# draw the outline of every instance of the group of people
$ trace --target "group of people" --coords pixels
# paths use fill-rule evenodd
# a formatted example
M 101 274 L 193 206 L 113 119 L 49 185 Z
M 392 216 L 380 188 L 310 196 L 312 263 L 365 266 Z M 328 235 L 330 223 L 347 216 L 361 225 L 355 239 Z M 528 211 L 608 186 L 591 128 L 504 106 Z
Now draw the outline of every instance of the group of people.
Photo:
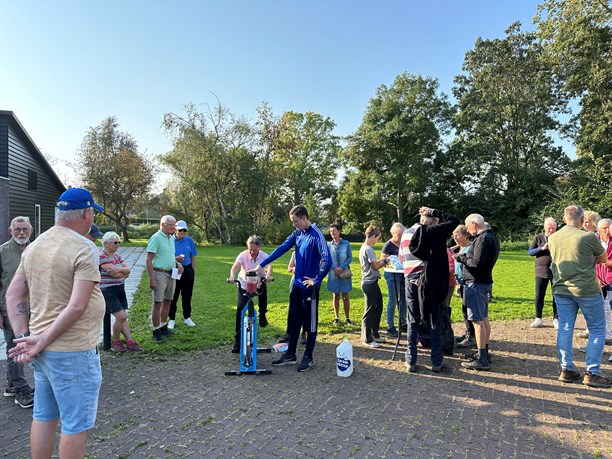
M 567 383 L 582 380 L 583 384 L 595 387 L 612 387 L 612 382 L 601 374 L 600 367 L 605 344 L 612 345 L 611 316 L 612 284 L 612 248 L 610 228 L 612 220 L 602 218 L 594 211 L 586 211 L 580 206 L 572 205 L 565 208 L 563 217 L 565 226 L 558 231 L 556 221 L 548 217 L 544 223 L 544 233 L 536 236 L 530 245 L 529 254 L 535 256 L 536 296 L 535 302 L 536 317 L 531 326 L 537 328 L 543 325 L 542 315 L 543 301 L 548 284 L 552 283 L 553 301 L 553 325 L 557 330 L 557 350 L 561 368 L 559 380 Z M 588 329 L 578 336 L 588 339 L 587 345 L 578 348 L 586 353 L 586 371 L 583 376 L 575 369 L 573 350 L 573 334 L 578 311 L 582 312 Z
M 70 188 L 61 195 L 55 209 L 55 225 L 30 243 L 32 228 L 28 217 L 15 217 L 9 226 L 10 240 L 0 246 L 0 326 L 3 330 L 7 349 L 7 384 L 4 390 L 4 397 L 14 397 L 15 403 L 23 408 L 33 408 L 33 419 L 30 431 L 31 453 L 33 457 L 51 457 L 54 448 L 56 428 L 61 418 L 60 457 L 85 457 L 88 431 L 94 426 L 100 386 L 102 380 L 98 345 L 103 315 L 107 313 L 115 316 L 112 346 L 116 352 L 141 351 L 140 347 L 133 339 L 127 320 L 127 302 L 124 285 L 125 280 L 130 274 L 130 268 L 117 253 L 121 243 L 118 234 L 112 231 L 102 234 L 93 222 L 96 213 L 105 209 L 93 200 L 90 192 L 81 188 Z M 149 240 L 147 261 L 155 303 L 152 310 L 153 332 L 154 339 L 170 328 L 174 319 L 172 307 L 182 293 L 184 322 L 188 326 L 196 326 L 190 318 L 196 251 L 195 242 L 186 235 L 188 226 L 182 221 L 176 223 L 173 217 L 166 216 L 162 218 L 160 231 Z M 23 368 L 24 364 L 32 364 L 35 386 L 28 385 Z M 170 276 L 173 267 L 183 275 L 178 282 Z M 102 251 L 94 243 L 102 237 Z M 169 313 L 172 320 L 166 323 Z
M 182 220 L 177 221 L 172 215 L 164 215 L 160 221 L 160 229 L 148 239 L 147 249 L 146 268 L 153 297 L 153 303 L 151 311 L 151 320 L 153 341 L 157 344 L 163 344 L 163 336 L 174 334 L 178 297 L 182 300 L 183 323 L 189 327 L 196 327 L 195 323 L 191 317 L 192 307 L 191 303 L 195 279 L 196 259 L 198 253 L 195 241 L 187 235 L 188 229 L 186 222 Z
M 456 217 L 440 210 L 424 207 L 419 210 L 420 221 L 408 228 L 396 222 L 391 228 L 391 239 L 384 244 L 380 259 L 373 250 L 382 235 L 380 228 L 371 226 L 366 229 L 364 242 L 360 249 L 361 287 L 365 302 L 361 328 L 361 338 L 366 346 L 376 348 L 388 338 L 397 338 L 398 331 L 395 326 L 395 309 L 399 312 L 398 326 L 409 335 L 405 364 L 409 373 L 417 371 L 417 344 L 431 348 L 431 371 L 442 372 L 444 354 L 452 354 L 454 346 L 466 350 L 464 368 L 482 371 L 490 370 L 491 360 L 489 346 L 491 331 L 488 307 L 492 296 L 493 272 L 500 250 L 499 242 L 481 214 L 470 214 L 461 225 Z M 609 229 L 611 221 L 598 218 L 592 225 L 600 234 L 596 237 L 574 214 L 582 210 L 577 206 L 568 206 L 564 216 L 566 227 L 556 235 L 556 221 L 549 217 L 544 223 L 544 233 L 536 236 L 528 252 L 536 258 L 536 319 L 532 326 L 541 326 L 544 297 L 549 283 L 553 285 L 554 326 L 558 329 L 559 358 L 562 368 L 561 381 L 575 380 L 571 350 L 571 337 L 576 315 L 565 307 L 568 297 L 574 300 L 597 290 L 593 301 L 600 305 L 605 338 L 600 337 L 600 325 L 589 312 L 583 312 L 587 319 L 589 343 L 583 349 L 587 354 L 587 369 L 582 382 L 590 386 L 607 387 L 611 383 L 598 372 L 604 343 L 610 343 L 610 300 L 612 296 L 612 261 L 607 261 L 612 254 Z M 340 298 L 344 306 L 345 322 L 350 324 L 351 245 L 340 237 L 340 227 L 330 225 L 331 242 L 326 244 L 322 233 L 309 219 L 304 206 L 295 206 L 290 213 L 290 218 L 296 229 L 270 256 L 258 250 L 261 242 L 238 256 L 230 274 L 232 279 L 240 267 L 242 275 L 248 270 L 257 269 L 261 275 L 271 276 L 271 269 L 264 273 L 263 268 L 291 249 L 296 249 L 295 275 L 291 283 L 288 318 L 289 349 L 273 365 L 297 364 L 296 347 L 300 329 L 304 325 L 308 343 L 298 371 L 307 371 L 312 365 L 318 318 L 319 289 L 323 278 L 328 275 L 327 288 L 332 294 L 335 315 L 334 324 L 340 325 Z M 466 333 L 454 338 L 450 322 L 450 302 L 456 286 L 461 301 Z M 383 309 L 383 297 L 377 282 L 382 278 L 383 269 L 389 293 L 386 312 L 387 332 L 385 338 L 379 332 Z M 593 253 L 585 255 L 581 243 L 572 245 L 566 235 L 573 226 L 588 230 L 578 232 L 593 248 Z M 237 312 L 235 349 L 239 348 L 238 320 L 242 304 L 240 293 Z M 401 260 L 401 270 L 388 266 L 394 256 Z M 561 242 L 553 252 L 555 236 Z M 585 282 L 591 286 L 585 290 L 580 286 Z M 264 296 L 263 317 L 266 326 Z M 585 308 L 580 299 L 577 307 Z M 595 218 L 587 213 L 590 222 Z M 564 304 L 559 313 L 559 302 Z
M 96 212 L 104 210 L 85 189 L 71 188 L 62 194 L 56 206 L 56 224 L 30 244 L 31 226 L 27 217 L 16 217 L 10 224 L 11 239 L 0 247 L 1 321 L 8 353 L 6 397 L 14 396 L 18 406 L 34 408 L 30 437 L 33 457 L 50 457 L 54 446 L 56 426 L 61 417 L 60 457 L 84 457 L 88 432 L 94 426 L 101 379 L 100 359 L 97 346 L 104 312 L 114 314 L 113 347 L 117 352 L 141 350 L 131 335 L 127 320 L 124 282 L 131 270 L 117 252 L 121 242 L 117 232 L 100 233 L 93 223 Z M 465 335 L 457 337 L 457 346 L 477 349 L 461 366 L 472 370 L 490 369 L 489 343 L 491 334 L 488 311 L 493 281 L 492 272 L 499 254 L 499 242 L 480 214 L 470 214 L 461 225 L 456 217 L 442 210 L 420 207 L 420 221 L 407 229 L 398 223 L 391 228 L 391 236 L 378 259 L 373 248 L 382 235 L 379 228 L 368 226 L 359 256 L 365 306 L 362 321 L 362 338 L 365 345 L 376 348 L 385 338 L 378 333 L 384 305 L 378 283 L 381 271 L 395 259 L 400 263 L 384 273 L 391 297 L 387 305 L 387 336 L 396 337 L 405 327 L 408 337 L 405 366 L 409 372 L 417 371 L 417 342 L 431 347 L 431 371 L 443 371 L 444 341 L 450 322 L 450 297 L 458 284 L 466 327 Z M 551 279 L 556 314 L 558 356 L 561 367 L 560 382 L 580 381 L 593 387 L 610 387 L 611 382 L 599 372 L 604 345 L 610 341 L 610 300 L 612 296 L 612 264 L 611 221 L 586 214 L 580 206 L 568 206 L 564 213 L 565 226 L 557 232 L 555 220 L 545 220 L 545 233 L 536 237 L 528 252 L 536 258 L 536 320 L 532 326 L 541 326 L 543 297 Z M 238 255 L 231 269 L 230 280 L 240 280 L 236 329 L 244 301 L 244 274 L 250 270 L 271 279 L 273 261 L 294 249 L 287 324 L 288 348 L 272 365 L 297 365 L 297 344 L 302 328 L 305 333 L 306 346 L 297 370 L 303 372 L 313 367 L 318 325 L 319 290 L 325 276 L 334 300 L 335 324 L 340 324 L 340 298 L 344 308 L 344 322 L 350 325 L 351 246 L 340 237 L 340 228 L 333 224 L 330 230 L 332 241 L 327 243 L 321 230 L 311 222 L 306 208 L 301 204 L 290 209 L 289 218 L 295 229 L 269 256 L 261 250 L 261 239 L 253 235 L 247 242 L 247 250 Z M 187 224 L 168 215 L 161 218 L 160 230 L 148 240 L 146 266 L 153 297 L 151 316 L 154 342 L 162 344 L 164 335 L 173 334 L 177 300 L 181 294 L 185 326 L 196 326 L 190 317 L 197 248 L 187 233 Z M 578 310 L 583 312 L 588 328 L 585 375 L 581 375 L 574 367 L 572 345 L 574 326 Z M 265 292 L 260 292 L 260 326 L 267 326 Z M 36 391 L 24 378 L 23 364 L 32 364 Z M 399 307 L 399 331 L 394 327 L 395 307 Z M 101 253 L 92 241 L 102 236 Z M 449 240 L 457 244 L 449 249 Z
M 365 345 L 375 348 L 387 339 L 378 332 L 383 310 L 382 294 L 378 284 L 381 269 L 387 267 L 394 257 L 400 264 L 384 272 L 389 291 L 389 300 L 387 304 L 387 336 L 398 337 L 398 331 L 394 325 L 395 309 L 399 305 L 399 327 L 408 333 L 406 365 L 409 372 L 417 371 L 417 343 L 426 341 L 431 348 L 432 371 L 441 372 L 443 368 L 443 330 L 450 330 L 450 301 L 456 282 L 455 272 L 459 273 L 465 318 L 469 325 L 459 344 L 473 343 L 478 348 L 462 366 L 477 370 L 488 370 L 490 365 L 489 344 L 491 329 L 488 317 L 488 306 L 493 281 L 492 272 L 499 253 L 499 242 L 480 214 L 473 214 L 466 218 L 464 227 L 453 215 L 423 206 L 420 210 L 420 222 L 408 228 L 396 222 L 391 229 L 391 239 L 384 245 L 381 258 L 377 258 L 373 247 L 381 237 L 380 229 L 371 225 L 365 230 L 366 239 L 359 252 L 361 271 L 361 287 L 365 300 L 361 336 Z M 283 243 L 268 256 L 260 250 L 261 240 L 254 235 L 247 241 L 248 250 L 239 254 L 230 271 L 229 281 L 233 282 L 238 274 L 241 284 L 247 271 L 257 271 L 259 277 L 271 277 L 271 268 L 264 272 L 264 268 L 290 250 L 295 249 L 294 275 L 290 286 L 287 332 L 289 337 L 287 351 L 274 361 L 273 365 L 298 364 L 296 352 L 300 329 L 306 332 L 306 347 L 297 371 L 306 371 L 312 367 L 318 323 L 319 290 L 323 279 L 328 275 L 328 289 L 332 294 L 335 316 L 334 325 L 340 325 L 340 298 L 344 307 L 345 323 L 350 324 L 350 301 L 348 295 L 352 287 L 350 265 L 352 258 L 350 243 L 340 238 L 340 227 L 330 224 L 331 241 L 327 243 L 321 230 L 311 222 L 306 208 L 299 204 L 291 209 L 289 217 L 295 229 Z M 233 352 L 239 352 L 239 316 L 245 302 L 242 284 L 239 289 Z M 260 292 L 260 326 L 267 326 L 265 292 Z M 447 242 L 453 234 L 460 250 L 456 255 L 447 248 Z M 474 237 L 474 242 L 469 244 L 468 234 Z
M 450 326 L 450 302 L 455 286 L 459 282 L 462 306 L 467 324 L 465 334 L 457 340 L 460 347 L 469 348 L 475 345 L 478 351 L 469 354 L 467 361 L 462 363 L 464 367 L 476 370 L 486 370 L 490 369 L 489 342 L 491 329 L 488 317 L 488 306 L 493 281 L 492 272 L 499 253 L 499 244 L 494 234 L 485 224 L 483 217 L 478 214 L 469 215 L 462 226 L 452 214 L 422 206 L 419 212 L 421 220 L 407 229 L 397 222 L 391 228 L 392 239 L 383 246 L 381 259 L 377 258 L 373 247 L 379 240 L 382 231 L 372 225 L 365 230 L 366 239 L 360 250 L 359 256 L 362 273 L 361 285 L 365 300 L 364 314 L 362 324 L 362 339 L 366 346 L 376 348 L 386 339 L 379 334 L 379 326 L 383 308 L 383 303 L 378 281 L 381 277 L 380 272 L 394 255 L 401 259 L 403 271 L 398 277 L 394 269 L 385 269 L 390 299 L 387 305 L 387 337 L 399 336 L 393 324 L 393 309 L 399 301 L 399 324 L 402 328 L 405 320 L 408 339 L 406 366 L 409 372 L 417 372 L 417 343 L 431 348 L 431 371 L 438 373 L 443 370 L 443 356 L 452 352 L 452 330 Z M 448 242 L 452 235 L 457 243 L 457 253 L 448 248 Z M 451 335 L 451 344 L 449 348 L 447 334 Z M 474 237 L 473 243 L 469 243 L 469 235 Z

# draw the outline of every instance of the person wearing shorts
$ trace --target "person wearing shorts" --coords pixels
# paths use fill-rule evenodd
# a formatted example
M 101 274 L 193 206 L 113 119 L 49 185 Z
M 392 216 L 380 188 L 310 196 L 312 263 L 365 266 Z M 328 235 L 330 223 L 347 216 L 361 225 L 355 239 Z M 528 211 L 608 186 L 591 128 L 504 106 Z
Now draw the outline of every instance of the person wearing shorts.
M 489 344 L 491 328 L 488 316 L 488 305 L 492 289 L 493 280 L 492 272 L 499 255 L 499 242 L 494 234 L 485 223 L 484 218 L 479 214 L 471 214 L 465 220 L 465 225 L 470 233 L 475 239 L 467 252 L 454 255 L 455 260 L 463 265 L 463 277 L 465 282 L 464 293 L 467 306 L 467 318 L 474 324 L 478 353 L 469 356 L 470 360 L 462 363 L 463 367 L 476 370 L 490 370 Z
M 174 234 L 176 221 L 173 216 L 165 215 L 160 219 L 160 229 L 148 240 L 146 266 L 150 281 L 150 285 L 153 295 L 153 305 L 151 313 L 151 318 L 153 329 L 153 340 L 157 345 L 163 342 L 161 336 L 173 334 L 167 325 L 167 320 L 174 293 L 175 281 L 171 276 L 173 268 L 178 268 L 179 275 L 183 273 L 183 266 L 175 260 L 175 251 Z
M 125 290 L 125 280 L 129 275 L 131 271 L 130 267 L 125 263 L 117 252 L 121 243 L 118 233 L 111 231 L 104 234 L 102 238 L 103 250 L 99 256 L 99 263 L 101 278 L 100 286 L 106 303 L 106 313 L 114 315 L 115 319 L 113 327 L 113 338 L 112 347 L 116 352 L 121 353 L 128 351 L 142 351 L 140 347 L 132 338 L 127 316 L 128 303 Z M 121 339 L 121 333 L 126 338 L 126 344 Z
M 20 264 L 6 295 L 9 316 L 16 335 L 15 347 L 10 350 L 10 357 L 19 364 L 32 364 L 36 386 L 32 424 L 30 431 L 31 457 L 52 457 L 57 426 L 61 421 L 61 434 L 59 442 L 59 457 L 84 457 L 89 429 L 94 428 L 101 378 L 100 358 L 97 347 L 105 306 L 104 299 L 99 287 L 100 277 L 97 247 L 85 237 L 91 227 L 96 211 L 103 211 L 103 207 L 96 204 L 88 190 L 72 188 L 62 194 L 56 207 L 56 224 L 37 238 L 23 254 Z

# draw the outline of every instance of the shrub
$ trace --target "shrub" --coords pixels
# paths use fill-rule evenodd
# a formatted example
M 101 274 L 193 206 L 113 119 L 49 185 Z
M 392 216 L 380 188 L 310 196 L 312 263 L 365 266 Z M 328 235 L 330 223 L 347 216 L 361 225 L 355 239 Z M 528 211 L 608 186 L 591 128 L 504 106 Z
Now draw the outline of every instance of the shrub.
M 506 241 L 500 241 L 500 251 L 521 252 L 527 252 L 529 246 L 529 242 L 508 240 Z

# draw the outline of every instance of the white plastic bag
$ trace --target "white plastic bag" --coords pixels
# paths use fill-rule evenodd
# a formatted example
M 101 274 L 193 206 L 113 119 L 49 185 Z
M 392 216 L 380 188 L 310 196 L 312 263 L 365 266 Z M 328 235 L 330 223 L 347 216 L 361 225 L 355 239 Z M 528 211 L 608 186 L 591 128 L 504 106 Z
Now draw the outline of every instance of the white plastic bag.
M 353 347 L 347 339 L 344 339 L 341 344 L 337 347 L 336 351 L 337 363 L 336 367 L 337 369 L 337 375 L 341 377 L 347 377 L 351 375 L 353 371 L 354 362 L 353 361 Z

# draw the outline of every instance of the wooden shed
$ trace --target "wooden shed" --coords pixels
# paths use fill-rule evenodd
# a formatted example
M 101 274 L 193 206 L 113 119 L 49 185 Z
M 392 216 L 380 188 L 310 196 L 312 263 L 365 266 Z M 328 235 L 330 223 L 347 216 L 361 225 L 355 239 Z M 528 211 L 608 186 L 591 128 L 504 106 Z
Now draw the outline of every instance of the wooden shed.
M 60 195 L 64 192 L 66 188 L 12 111 L 0 111 L 0 243 L 4 242 L 9 239 L 8 227 L 13 217 L 20 216 L 28 216 L 33 226 L 33 239 L 54 225 L 55 205 Z

